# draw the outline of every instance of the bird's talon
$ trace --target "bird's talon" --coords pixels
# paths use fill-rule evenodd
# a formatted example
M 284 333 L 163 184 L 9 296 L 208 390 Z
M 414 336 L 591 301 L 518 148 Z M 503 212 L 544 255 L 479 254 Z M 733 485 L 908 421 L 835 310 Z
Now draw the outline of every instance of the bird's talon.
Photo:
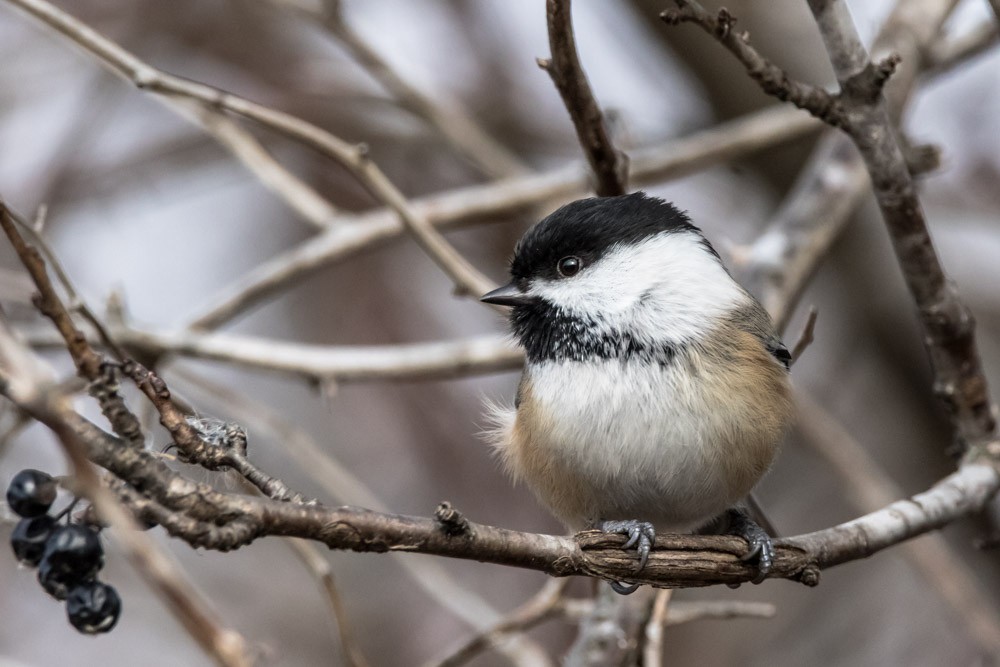
M 609 581 L 611 588 L 617 593 L 621 595 L 629 595 L 635 592 L 641 585 L 637 583 L 629 584 L 625 584 L 621 582 L 613 581 Z
M 635 548 L 639 557 L 639 561 L 635 572 L 641 571 L 646 565 L 655 540 L 655 530 L 651 523 L 634 520 L 624 521 L 605 521 L 599 524 L 598 528 L 605 533 L 621 534 L 629 536 L 622 548 L 626 550 Z M 622 592 L 613 586 L 617 592 Z M 629 592 L 635 591 L 633 587 Z
M 772 568 L 774 557 L 774 547 L 770 536 L 756 523 L 741 511 L 731 510 L 731 518 L 730 533 L 746 540 L 748 544 L 748 551 L 741 557 L 741 561 L 748 562 L 756 561 L 757 575 L 751 580 L 755 585 L 763 582 Z

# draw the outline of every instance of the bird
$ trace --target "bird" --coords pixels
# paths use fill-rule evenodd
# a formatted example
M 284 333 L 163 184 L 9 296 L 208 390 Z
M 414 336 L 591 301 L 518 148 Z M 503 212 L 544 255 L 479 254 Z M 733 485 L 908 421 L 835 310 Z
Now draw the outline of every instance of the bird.
M 529 229 L 517 243 L 510 265 L 511 282 L 480 297 L 485 303 L 508 307 L 511 333 L 526 355 L 513 406 L 489 405 L 487 436 L 509 474 L 523 484 L 573 533 L 590 528 L 628 536 L 624 548 L 637 550 L 637 573 L 646 565 L 657 532 L 727 532 L 747 539 L 746 560 L 756 565 L 755 583 L 762 581 L 772 566 L 775 551 L 771 537 L 749 513 L 746 498 L 772 465 L 794 414 L 789 375 L 791 357 L 763 306 L 735 280 L 714 248 L 686 213 L 662 199 L 639 192 L 624 195 L 581 199 L 562 206 Z M 639 585 L 612 581 L 615 592 L 631 594 Z

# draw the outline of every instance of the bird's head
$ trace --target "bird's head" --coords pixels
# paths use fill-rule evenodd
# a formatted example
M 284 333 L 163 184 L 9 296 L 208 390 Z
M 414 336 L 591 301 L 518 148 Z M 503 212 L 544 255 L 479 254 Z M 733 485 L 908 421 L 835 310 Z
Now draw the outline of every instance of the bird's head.
M 582 199 L 563 206 L 528 230 L 518 243 L 511 265 L 512 282 L 481 297 L 484 302 L 512 307 L 511 326 L 531 359 L 581 359 L 589 356 L 622 357 L 635 350 L 675 348 L 698 339 L 752 298 L 730 277 L 717 253 L 684 213 L 662 199 L 637 193 L 624 196 Z

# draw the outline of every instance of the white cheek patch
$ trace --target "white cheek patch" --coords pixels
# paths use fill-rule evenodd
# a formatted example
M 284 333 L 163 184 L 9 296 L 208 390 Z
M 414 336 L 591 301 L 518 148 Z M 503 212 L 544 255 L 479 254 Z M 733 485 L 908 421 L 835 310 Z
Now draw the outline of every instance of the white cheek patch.
M 749 301 L 750 297 L 731 277 L 704 245 L 696 232 L 664 232 L 636 244 L 616 246 L 592 265 L 584 267 L 576 276 L 554 280 L 537 280 L 532 282 L 529 293 L 540 297 L 574 315 L 594 321 L 600 330 L 622 331 L 652 342 L 670 341 L 679 343 L 701 335 L 714 326 L 718 318 Z

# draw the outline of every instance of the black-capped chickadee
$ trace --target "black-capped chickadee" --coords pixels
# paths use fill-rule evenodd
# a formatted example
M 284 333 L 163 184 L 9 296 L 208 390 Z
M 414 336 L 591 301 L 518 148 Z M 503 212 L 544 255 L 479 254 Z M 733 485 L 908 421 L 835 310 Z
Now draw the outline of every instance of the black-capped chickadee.
M 739 506 L 772 463 L 793 414 L 787 368 L 791 358 L 762 306 L 731 277 L 715 250 L 683 212 L 661 199 L 638 193 L 623 196 L 585 199 L 565 205 L 531 228 L 518 243 L 511 265 L 512 282 L 481 297 L 484 302 L 511 307 L 512 331 L 526 352 L 526 362 L 513 409 L 494 408 L 492 439 L 510 473 L 527 484 L 539 498 L 571 531 L 593 528 L 629 535 L 626 547 L 638 546 L 639 570 L 645 565 L 656 531 L 681 532 L 704 530 L 713 525 L 746 538 L 761 580 L 770 567 L 773 554 L 771 539 Z M 617 592 L 629 593 L 637 587 L 612 583 Z

